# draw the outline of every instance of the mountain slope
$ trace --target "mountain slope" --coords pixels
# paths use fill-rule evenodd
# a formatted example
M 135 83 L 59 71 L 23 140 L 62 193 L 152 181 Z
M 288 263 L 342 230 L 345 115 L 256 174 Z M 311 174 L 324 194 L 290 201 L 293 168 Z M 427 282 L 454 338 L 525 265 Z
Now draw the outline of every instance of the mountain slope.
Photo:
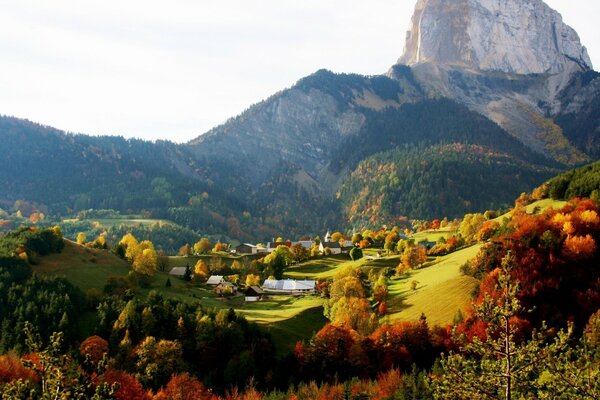
M 408 217 L 433 218 L 496 207 L 512 201 L 520 192 L 530 190 L 554 172 L 597 159 L 600 154 L 600 75 L 591 70 L 588 54 L 574 31 L 562 22 L 560 15 L 539 0 L 462 0 L 458 1 L 418 0 L 402 61 L 411 65 L 393 65 L 386 75 L 368 77 L 320 70 L 185 145 L 66 134 L 53 129 L 10 118 L 0 118 L 0 150 L 6 155 L 0 159 L 0 206 L 14 209 L 15 200 L 24 200 L 54 213 L 66 214 L 86 208 L 111 208 L 124 212 L 147 212 L 209 234 L 226 234 L 232 238 L 266 240 L 282 235 L 291 237 L 317 233 L 334 226 L 344 229 L 353 224 L 376 224 L 408 213 Z M 392 186 L 376 172 L 395 166 Z M 418 165 L 436 166 L 428 173 Z

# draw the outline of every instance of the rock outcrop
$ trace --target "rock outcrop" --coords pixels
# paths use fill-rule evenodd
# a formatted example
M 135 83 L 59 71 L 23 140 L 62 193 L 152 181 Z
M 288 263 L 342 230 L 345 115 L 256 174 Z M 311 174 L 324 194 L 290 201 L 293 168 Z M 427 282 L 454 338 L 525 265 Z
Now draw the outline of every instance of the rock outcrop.
M 501 71 L 509 73 L 524 74 L 557 73 L 592 69 L 592 64 L 585 47 L 581 45 L 578 35 L 573 29 L 564 23 L 560 14 L 551 8 L 541 0 L 418 0 L 412 20 L 412 28 L 407 33 L 404 53 L 398 63 L 412 65 L 427 63 L 485 71 Z

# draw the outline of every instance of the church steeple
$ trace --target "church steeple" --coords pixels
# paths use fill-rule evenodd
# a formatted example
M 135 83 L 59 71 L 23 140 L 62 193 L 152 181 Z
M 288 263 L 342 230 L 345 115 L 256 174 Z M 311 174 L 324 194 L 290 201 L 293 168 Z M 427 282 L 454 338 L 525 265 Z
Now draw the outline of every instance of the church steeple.
M 324 238 L 324 242 L 330 242 L 331 240 L 331 235 L 329 230 L 328 230 Z

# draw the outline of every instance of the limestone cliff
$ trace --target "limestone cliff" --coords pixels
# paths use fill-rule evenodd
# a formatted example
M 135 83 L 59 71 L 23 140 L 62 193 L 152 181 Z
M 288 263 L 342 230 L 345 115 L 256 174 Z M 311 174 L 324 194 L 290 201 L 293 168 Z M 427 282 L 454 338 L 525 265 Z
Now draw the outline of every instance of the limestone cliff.
M 427 63 L 486 71 L 500 71 L 520 74 L 559 73 L 565 71 L 587 70 L 593 68 L 586 49 L 581 43 L 576 32 L 563 22 L 561 15 L 540 0 L 418 0 L 412 20 L 412 28 L 407 33 L 404 53 L 399 60 L 400 64 L 413 65 Z

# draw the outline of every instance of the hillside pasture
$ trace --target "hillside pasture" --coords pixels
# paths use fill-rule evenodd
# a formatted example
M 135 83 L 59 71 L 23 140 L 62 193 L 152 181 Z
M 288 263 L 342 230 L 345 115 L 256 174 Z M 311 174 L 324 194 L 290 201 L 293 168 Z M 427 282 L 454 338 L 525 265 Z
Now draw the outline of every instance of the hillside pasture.
M 108 251 L 94 249 L 78 245 L 71 241 L 65 239 L 65 246 L 61 253 L 51 254 L 40 258 L 38 264 L 33 266 L 33 270 L 40 275 L 51 275 L 65 277 L 72 283 L 84 290 L 93 288 L 101 291 L 103 288 L 109 276 L 127 276 L 130 270 L 129 264 Z
M 463 275 L 460 271 L 460 267 L 466 262 L 476 256 L 480 249 L 481 245 L 475 245 L 439 258 L 435 265 L 417 270 L 411 270 L 406 277 L 390 279 L 389 288 L 388 314 L 383 321 L 416 320 L 424 313 L 431 324 L 444 324 L 451 323 L 458 310 L 463 310 L 471 303 L 471 292 L 477 283 L 476 279 Z M 418 281 L 417 290 L 413 291 L 411 287 L 411 281 Z

